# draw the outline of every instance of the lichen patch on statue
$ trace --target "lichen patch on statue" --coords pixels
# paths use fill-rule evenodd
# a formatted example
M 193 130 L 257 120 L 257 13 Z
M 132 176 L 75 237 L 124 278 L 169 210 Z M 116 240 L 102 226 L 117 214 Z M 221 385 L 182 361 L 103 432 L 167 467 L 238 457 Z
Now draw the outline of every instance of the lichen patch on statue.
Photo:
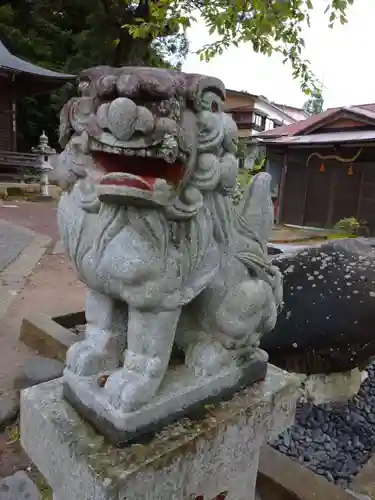
M 64 382 L 66 396 L 110 439 L 117 442 L 127 441 L 189 411 L 198 402 L 214 399 L 265 377 L 268 356 L 257 348 L 260 336 L 274 327 L 282 296 L 281 274 L 268 260 L 265 249 L 273 220 L 269 174 L 257 175 L 237 210 L 233 207 L 231 196 L 235 188 L 237 172 L 237 128 L 231 117 L 224 112 L 225 88 L 222 82 L 214 78 L 157 68 L 120 68 L 98 67 L 81 72 L 78 88 L 79 96 L 70 100 L 61 111 L 60 141 L 64 149 L 58 160 L 56 170 L 65 191 L 59 203 L 58 220 L 62 241 L 79 277 L 87 286 L 85 341 L 78 342 L 68 351 Z M 174 343 L 185 353 L 185 363 L 172 372 L 168 367 Z

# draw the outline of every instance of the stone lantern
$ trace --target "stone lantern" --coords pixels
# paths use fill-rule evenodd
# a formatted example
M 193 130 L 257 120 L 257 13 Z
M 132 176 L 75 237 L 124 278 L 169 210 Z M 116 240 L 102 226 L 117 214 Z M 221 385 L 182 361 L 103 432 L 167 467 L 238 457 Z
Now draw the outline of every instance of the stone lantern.
M 49 172 L 54 169 L 49 162 L 49 157 L 56 154 L 55 149 L 51 148 L 48 143 L 48 138 L 44 131 L 40 137 L 40 141 L 38 146 L 32 148 L 32 152 L 39 155 L 38 164 L 38 168 L 40 172 L 40 197 L 46 199 L 52 198 L 49 193 L 49 177 L 48 179 Z

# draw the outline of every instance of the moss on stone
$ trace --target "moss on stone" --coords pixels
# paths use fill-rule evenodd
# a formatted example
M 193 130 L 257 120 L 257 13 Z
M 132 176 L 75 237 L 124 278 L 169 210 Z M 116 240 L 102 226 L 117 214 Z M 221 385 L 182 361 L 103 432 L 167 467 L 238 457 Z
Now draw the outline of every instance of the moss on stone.
M 229 426 L 238 424 L 239 419 L 247 419 L 256 417 L 256 421 L 266 421 L 270 416 L 276 404 L 281 403 L 285 396 L 295 393 L 300 384 L 299 379 L 289 376 L 287 385 L 285 381 L 285 375 L 275 369 L 267 376 L 267 382 L 256 384 L 237 393 L 228 401 L 220 402 L 215 405 L 202 405 L 202 417 L 195 419 L 184 418 L 165 427 L 147 442 L 133 444 L 120 448 L 106 442 L 102 435 L 95 431 L 93 427 L 78 416 L 67 402 L 63 417 L 56 413 L 53 423 L 60 433 L 62 442 L 69 442 L 73 445 L 72 452 L 78 462 L 82 456 L 83 463 L 90 468 L 104 480 L 109 480 L 113 485 L 125 481 L 131 476 L 144 470 L 151 464 L 154 470 L 161 470 L 169 465 L 178 457 L 194 454 L 202 441 L 209 441 L 220 432 L 224 433 Z M 45 402 L 52 398 L 51 405 L 61 406 L 61 391 L 53 391 L 53 395 L 49 394 L 45 396 Z M 72 444 L 71 436 L 75 436 Z

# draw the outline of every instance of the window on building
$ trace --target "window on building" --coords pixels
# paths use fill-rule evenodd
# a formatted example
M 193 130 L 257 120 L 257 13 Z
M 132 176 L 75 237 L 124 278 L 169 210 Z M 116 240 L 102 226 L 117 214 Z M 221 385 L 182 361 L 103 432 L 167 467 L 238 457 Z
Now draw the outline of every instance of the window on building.
M 254 113 L 253 119 L 253 123 L 258 127 L 262 127 L 262 125 L 263 117 L 260 115 L 256 113 Z
M 275 126 L 274 121 L 272 119 L 268 118 L 266 120 L 265 129 L 266 131 L 274 128 Z
M 264 115 L 259 114 L 255 112 L 253 115 L 253 125 L 255 130 L 258 131 L 262 131 L 266 129 L 266 125 L 267 117 Z
M 240 123 L 250 123 L 251 121 L 251 112 L 236 112 L 234 116 L 235 121 L 239 122 Z

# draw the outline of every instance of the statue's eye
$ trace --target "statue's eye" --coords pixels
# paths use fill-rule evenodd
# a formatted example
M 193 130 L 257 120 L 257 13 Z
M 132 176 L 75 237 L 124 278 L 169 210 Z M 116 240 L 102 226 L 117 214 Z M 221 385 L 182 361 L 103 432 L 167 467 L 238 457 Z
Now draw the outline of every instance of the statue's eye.
M 203 94 L 201 102 L 201 110 L 203 111 L 207 111 L 213 113 L 218 113 L 222 111 L 222 101 L 219 95 L 211 91 L 208 91 Z
M 219 108 L 219 104 L 215 101 L 214 100 L 211 104 L 211 111 L 214 113 L 218 112 Z

